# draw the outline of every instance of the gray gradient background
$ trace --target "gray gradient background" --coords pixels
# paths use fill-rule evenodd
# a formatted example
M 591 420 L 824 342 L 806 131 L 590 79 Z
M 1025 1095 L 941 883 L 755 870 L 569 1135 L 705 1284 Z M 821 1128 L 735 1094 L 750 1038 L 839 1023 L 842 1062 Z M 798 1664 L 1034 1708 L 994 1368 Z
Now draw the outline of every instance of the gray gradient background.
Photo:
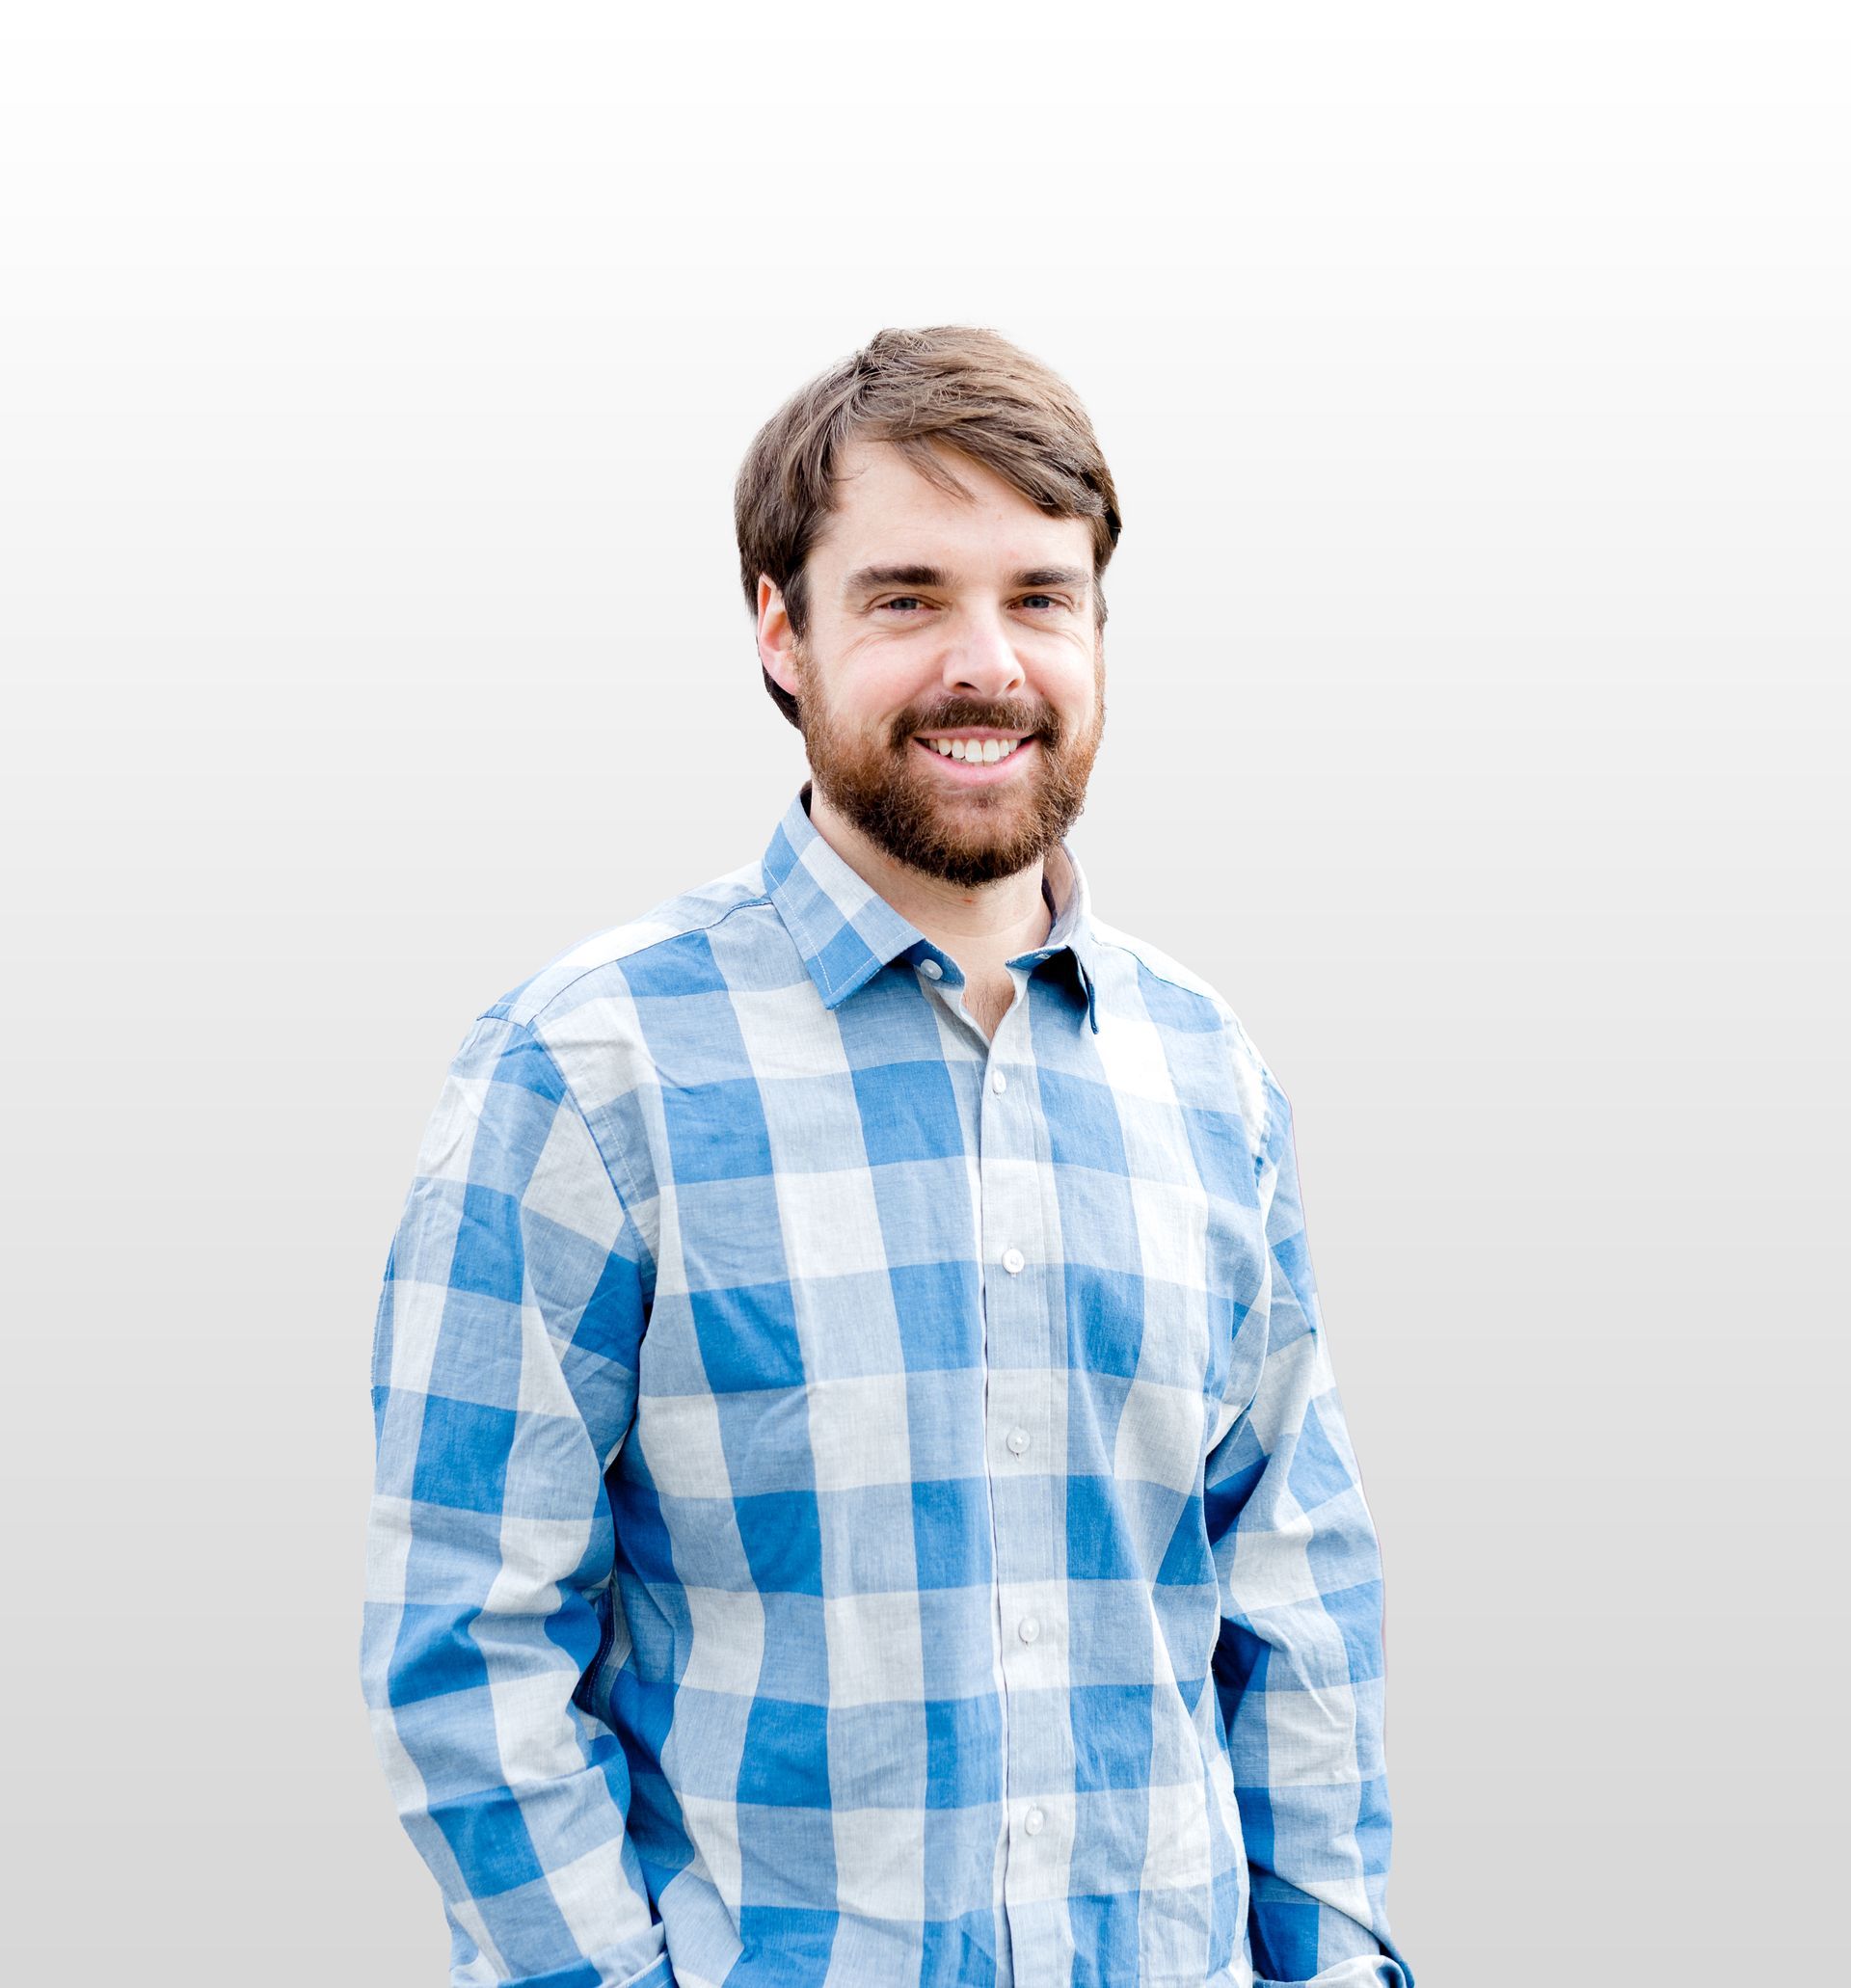
M 1234 9 L 1218 38 L 1167 8 L 933 7 L 927 32 L 838 7 L 715 14 L 638 40 L 605 9 L 388 5 L 60 8 L 0 50 L 0 550 L 9 1074 L 5 1252 L 6 1958 L 21 1979 L 385 1987 L 443 1979 L 442 1912 L 373 1762 L 357 1679 L 372 1313 L 389 1240 L 447 1059 L 478 1007 L 574 941 L 757 853 L 802 773 L 797 744 L 761 691 L 731 545 L 730 480 L 750 435 L 789 390 L 886 323 L 990 323 L 1062 370 L 1091 408 L 1128 519 L 1110 582 L 1108 737 L 1076 842 L 1103 914 L 1184 957 L 1232 1000 L 1295 1102 L 1313 1263 L 1386 1565 L 1394 1923 L 1422 1985 L 1826 1980 L 1844 1953 L 1845 895 L 1851 71 L 1841 7 L 1628 4 Z

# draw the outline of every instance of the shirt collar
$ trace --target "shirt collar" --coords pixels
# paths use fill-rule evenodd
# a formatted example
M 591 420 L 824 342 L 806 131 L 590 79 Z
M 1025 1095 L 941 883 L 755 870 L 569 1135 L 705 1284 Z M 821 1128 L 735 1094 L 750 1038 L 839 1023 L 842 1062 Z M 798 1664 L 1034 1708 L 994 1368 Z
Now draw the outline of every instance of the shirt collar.
M 826 842 L 812 824 L 806 805 L 812 789 L 807 781 L 785 811 L 764 853 L 763 870 L 766 892 L 791 935 L 826 1008 L 834 1009 L 885 966 L 903 956 L 912 966 L 929 957 L 950 973 L 956 964 L 880 897 Z M 1046 860 L 1043 876 L 1056 907 L 1052 927 L 1042 944 L 1010 963 L 1033 965 L 1064 951 L 1071 954 L 1093 1031 L 1098 1031 L 1095 978 L 1096 947 L 1086 876 L 1064 842 Z

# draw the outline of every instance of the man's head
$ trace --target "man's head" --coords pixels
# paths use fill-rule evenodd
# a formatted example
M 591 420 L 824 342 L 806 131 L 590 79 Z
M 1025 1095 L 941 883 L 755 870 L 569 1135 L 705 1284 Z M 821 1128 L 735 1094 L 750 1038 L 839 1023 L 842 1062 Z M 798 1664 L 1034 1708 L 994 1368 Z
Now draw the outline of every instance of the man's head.
M 896 860 L 966 888 L 1017 873 L 1053 848 L 1080 810 L 1104 720 L 1103 598 L 1098 582 L 1120 533 L 1113 484 L 1083 409 L 1056 375 L 989 331 L 945 327 L 885 333 L 792 397 L 757 437 L 739 473 L 735 501 L 743 585 L 756 620 L 765 687 L 804 737 L 816 788 L 826 801 Z M 964 757 L 968 741 L 988 739 L 981 762 Z

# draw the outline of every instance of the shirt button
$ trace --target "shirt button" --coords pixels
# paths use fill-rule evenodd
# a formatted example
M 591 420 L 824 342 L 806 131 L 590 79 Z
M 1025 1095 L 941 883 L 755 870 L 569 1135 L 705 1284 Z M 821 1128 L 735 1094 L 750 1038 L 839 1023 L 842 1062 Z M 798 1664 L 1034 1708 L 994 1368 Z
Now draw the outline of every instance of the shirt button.
M 1021 1640 L 1026 1644 L 1032 1644 L 1037 1640 L 1040 1630 L 1040 1626 L 1036 1619 L 1030 1617 L 1021 1622 L 1018 1632 Z
M 1007 1077 L 1004 1071 L 998 1069 L 991 1074 L 990 1083 L 993 1091 L 1000 1094 L 1006 1091 L 1007 1088 Z
M 1024 1832 L 1031 1836 L 1037 1835 L 1042 1829 L 1045 1819 L 1044 1813 L 1037 1807 L 1027 1812 L 1023 1821 Z
M 1028 1448 L 1031 1439 L 1028 1432 L 1020 1426 L 1011 1430 L 1006 1438 L 1007 1446 L 1011 1452 L 1019 1456 Z
M 1011 1275 L 1019 1274 L 1025 1266 L 1025 1257 L 1018 1249 L 1011 1248 L 1004 1252 L 1002 1259 L 1005 1269 Z
M 921 961 L 920 972 L 931 981 L 939 981 L 942 977 L 943 969 L 936 960 L 928 957 Z

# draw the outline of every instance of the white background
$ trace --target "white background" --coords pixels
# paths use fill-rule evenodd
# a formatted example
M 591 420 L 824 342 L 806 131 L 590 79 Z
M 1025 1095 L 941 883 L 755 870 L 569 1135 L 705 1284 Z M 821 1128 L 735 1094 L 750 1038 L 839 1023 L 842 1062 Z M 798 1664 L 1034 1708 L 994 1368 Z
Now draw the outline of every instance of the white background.
M 1393 1925 L 1421 1985 L 1822 1980 L 1843 1949 L 1846 740 L 1851 60 L 1842 7 L 1614 1 L 1174 11 L 1162 5 L 709 8 L 640 34 L 622 8 L 321 3 L 48 8 L 0 51 L 0 579 L 7 1034 L 4 1738 L 13 1827 L 4 1953 L 19 1979 L 436 1988 L 447 1951 L 436 1888 L 398 1829 L 366 1733 L 357 1673 L 373 1303 L 421 1128 L 473 1012 L 573 941 L 757 853 L 802 775 L 798 743 L 762 692 L 731 538 L 730 483 L 750 436 L 791 390 L 887 324 L 985 323 L 1054 364 L 1086 398 L 1120 486 L 1126 535 L 1110 574 L 1108 738 L 1075 841 L 1103 916 L 1175 953 L 1227 993 L 1294 1100 L 1314 1265 L 1387 1573 Z

